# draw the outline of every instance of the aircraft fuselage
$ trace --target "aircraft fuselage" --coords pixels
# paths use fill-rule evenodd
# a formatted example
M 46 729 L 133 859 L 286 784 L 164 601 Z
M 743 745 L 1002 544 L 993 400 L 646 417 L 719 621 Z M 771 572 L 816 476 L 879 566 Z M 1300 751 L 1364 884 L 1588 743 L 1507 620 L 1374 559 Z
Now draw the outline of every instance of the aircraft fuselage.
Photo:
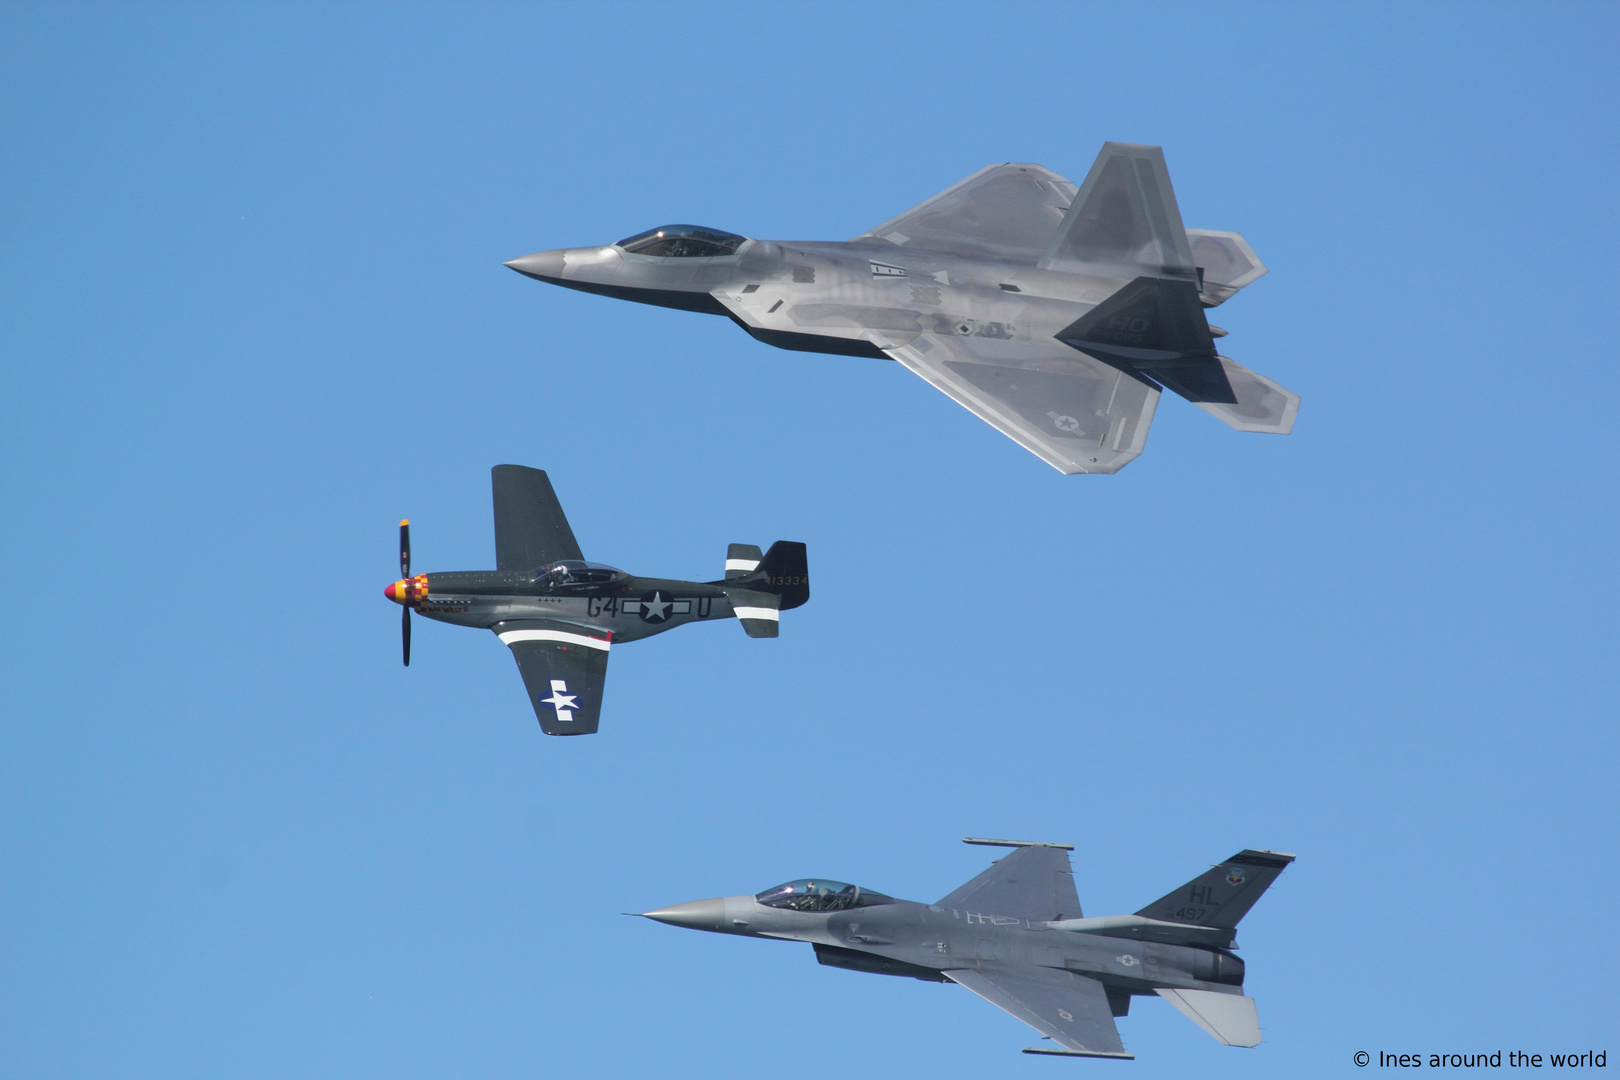
M 425 593 L 414 589 L 413 609 L 420 615 L 438 621 L 477 628 L 496 629 L 503 622 L 541 619 L 562 621 L 602 629 L 617 643 L 645 638 L 687 623 L 734 618 L 731 599 L 716 585 L 675 580 L 630 577 L 600 585 L 567 586 L 551 590 L 536 586 L 533 575 L 492 571 L 430 573 L 411 580 L 426 583 Z
M 942 981 L 941 971 L 1043 967 L 1067 970 L 1099 980 L 1115 994 L 1151 994 L 1160 987 L 1242 994 L 1244 963 L 1227 949 L 1186 946 L 1067 930 L 1027 919 L 900 900 L 833 912 L 797 911 L 766 906 L 749 894 L 691 902 L 648 913 L 649 918 L 683 927 L 748 936 L 811 942 L 822 964 L 862 971 Z
M 877 239 L 848 242 L 787 242 L 748 240 L 730 256 L 683 258 L 637 255 L 614 245 L 546 251 L 515 259 L 506 264 L 522 274 L 556 285 L 642 303 L 730 317 L 759 341 L 789 349 L 889 358 L 872 337 L 874 330 L 888 348 L 904 345 L 925 331 L 1000 341 L 1052 342 L 1055 335 L 1120 289 L 1133 275 L 1123 267 L 1118 277 L 1044 270 L 1035 267 L 904 249 Z

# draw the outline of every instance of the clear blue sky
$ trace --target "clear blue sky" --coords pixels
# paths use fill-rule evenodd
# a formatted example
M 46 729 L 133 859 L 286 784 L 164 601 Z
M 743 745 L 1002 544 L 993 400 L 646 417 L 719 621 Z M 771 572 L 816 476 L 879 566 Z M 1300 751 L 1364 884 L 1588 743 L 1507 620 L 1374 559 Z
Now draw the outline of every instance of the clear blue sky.
M 6 4 L 0 8 L 0 544 L 7 601 L 0 634 L 0 1076 L 24 1078 L 1008 1076 L 1112 1070 L 1139 1078 L 1357 1076 L 1355 1050 L 1616 1050 L 1616 832 L 1617 9 L 1609 4 L 1284 4 L 176 5 Z M 1272 271 L 1221 310 L 1225 352 L 1304 396 L 1293 436 L 1243 435 L 1167 396 L 1143 457 L 1114 477 L 1063 477 L 892 363 L 770 350 L 723 320 L 550 289 L 502 268 L 503 259 L 687 220 L 772 239 L 847 239 L 994 161 L 1036 161 L 1078 180 L 1106 139 L 1163 144 L 1188 225 L 1242 231 Z M 1021 1058 L 1033 1033 L 960 989 L 819 968 L 807 947 L 689 933 L 618 915 L 819 873 L 930 902 L 979 871 L 993 853 L 959 844 L 965 834 L 1069 841 L 1087 914 L 1129 912 L 1245 845 L 1300 854 L 1240 935 L 1267 1042 L 1252 1052 L 1220 1047 L 1162 1002 L 1139 1001 L 1120 1029 L 1138 1062 L 1120 1067 Z M 399 668 L 393 528 L 409 515 L 421 571 L 493 564 L 487 469 L 503 461 L 549 469 L 588 556 L 645 573 L 718 577 L 727 542 L 807 541 L 816 594 L 767 642 L 730 625 L 692 628 L 615 652 L 600 736 L 541 737 L 509 654 L 491 636 L 418 621 L 413 668 Z

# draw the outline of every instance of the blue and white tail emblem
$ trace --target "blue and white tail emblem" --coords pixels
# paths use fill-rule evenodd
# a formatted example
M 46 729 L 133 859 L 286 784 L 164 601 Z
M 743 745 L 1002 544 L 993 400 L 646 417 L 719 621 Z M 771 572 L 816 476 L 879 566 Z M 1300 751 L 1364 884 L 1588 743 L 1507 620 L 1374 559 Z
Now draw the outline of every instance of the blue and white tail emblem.
M 577 695 L 567 693 L 566 680 L 551 679 L 550 684 L 552 697 L 540 699 L 541 703 L 551 705 L 555 709 L 558 721 L 563 723 L 572 722 L 574 718 L 573 712 L 576 708 Z
M 1232 886 L 1237 886 L 1243 884 L 1245 877 L 1244 871 L 1240 868 L 1236 867 L 1231 867 L 1225 881 Z

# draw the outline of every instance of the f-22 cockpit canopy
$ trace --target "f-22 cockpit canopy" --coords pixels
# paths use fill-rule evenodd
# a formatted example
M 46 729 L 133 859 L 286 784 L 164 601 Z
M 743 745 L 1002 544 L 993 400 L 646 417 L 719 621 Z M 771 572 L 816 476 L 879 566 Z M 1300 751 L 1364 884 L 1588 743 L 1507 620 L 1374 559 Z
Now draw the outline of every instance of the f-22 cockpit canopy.
M 756 901 L 765 906 L 809 912 L 829 912 L 852 908 L 894 903 L 893 898 L 880 893 L 872 892 L 851 884 L 823 879 L 798 879 L 783 884 L 756 895 Z
M 675 224 L 656 228 L 619 241 L 617 246 L 629 253 L 648 256 L 680 258 L 731 256 L 746 241 L 746 237 L 719 230 L 691 225 Z
M 560 560 L 535 571 L 536 583 L 543 587 L 606 583 L 627 577 L 626 572 L 607 565 L 579 560 Z

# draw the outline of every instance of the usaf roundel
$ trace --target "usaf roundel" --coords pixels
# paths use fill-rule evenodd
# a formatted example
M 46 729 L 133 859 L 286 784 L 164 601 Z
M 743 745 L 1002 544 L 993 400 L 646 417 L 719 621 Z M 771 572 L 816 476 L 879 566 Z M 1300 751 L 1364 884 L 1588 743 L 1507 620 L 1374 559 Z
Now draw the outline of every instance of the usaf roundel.
M 671 595 L 661 590 L 654 590 L 644 595 L 640 601 L 640 616 L 644 622 L 655 624 L 667 621 L 675 605 Z
M 1243 884 L 1245 877 L 1244 871 L 1238 867 L 1231 867 L 1228 874 L 1225 879 L 1228 884 L 1235 887 Z

